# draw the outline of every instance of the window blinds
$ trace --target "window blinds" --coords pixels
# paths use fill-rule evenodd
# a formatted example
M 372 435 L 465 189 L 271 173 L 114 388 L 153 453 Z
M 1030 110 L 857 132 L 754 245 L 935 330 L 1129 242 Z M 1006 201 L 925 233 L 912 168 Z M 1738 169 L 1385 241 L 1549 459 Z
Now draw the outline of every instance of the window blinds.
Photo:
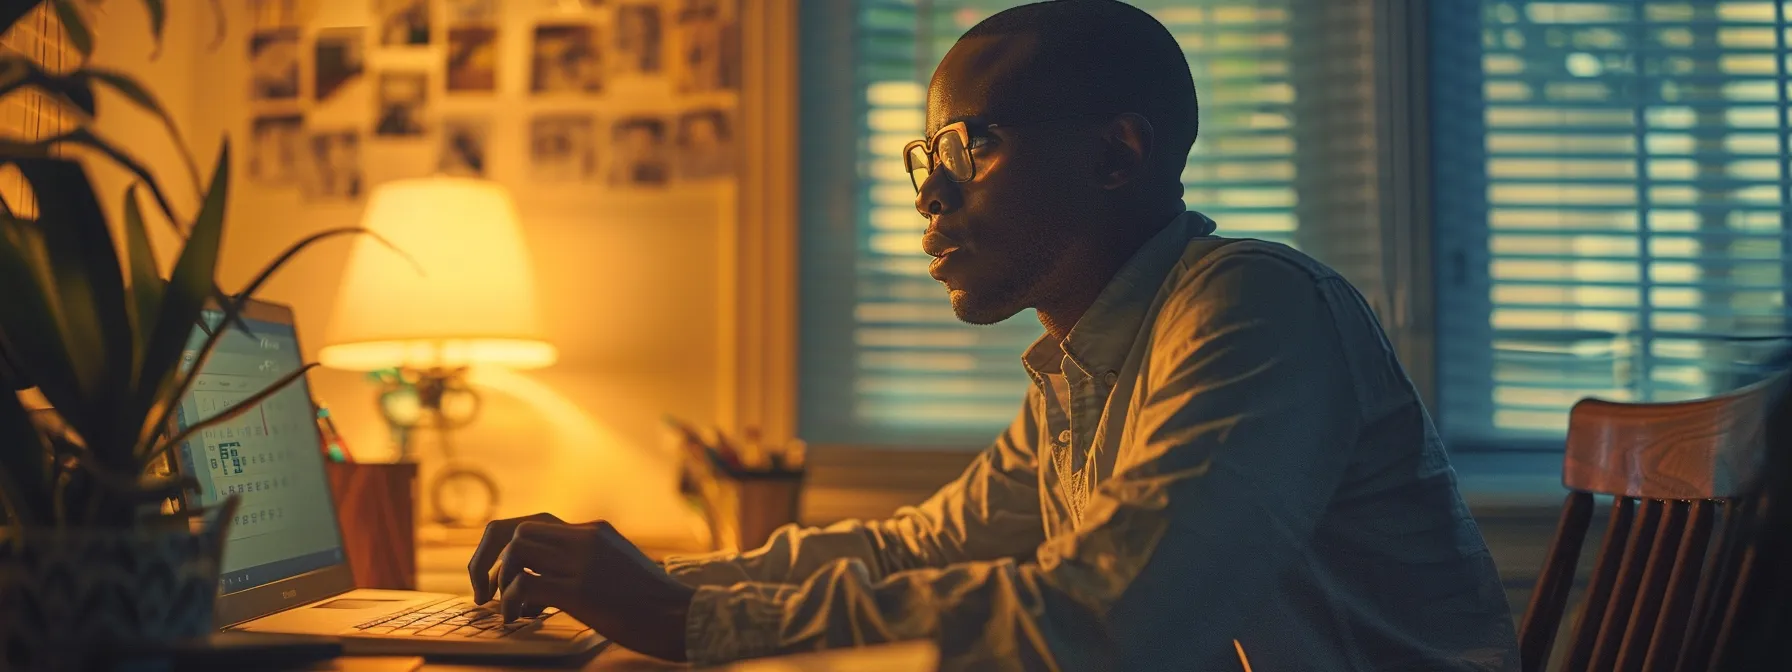
M 852 3 L 811 3 L 805 8 L 804 103 L 805 138 L 800 426 L 807 441 L 828 444 L 982 447 L 1015 416 L 1027 383 L 1018 358 L 1042 330 L 1030 311 L 995 326 L 975 327 L 956 322 L 943 289 L 929 277 L 919 242 L 926 221 L 913 210 L 914 193 L 903 170 L 900 149 L 923 132 L 926 84 L 937 62 L 960 34 L 985 16 L 1020 2 L 980 0 L 862 0 Z M 1295 172 L 1288 2 L 1159 0 L 1133 3 L 1152 12 L 1175 33 L 1188 54 L 1201 99 L 1202 131 L 1184 175 L 1187 203 L 1218 220 L 1221 233 L 1296 243 Z M 823 34 L 842 24 L 853 27 L 850 41 Z M 839 67 L 840 59 L 851 60 L 851 82 L 827 69 Z M 848 167 L 830 152 L 840 152 L 850 145 L 854 163 Z M 853 128 L 833 128 L 830 114 L 850 118 Z
M 1764 350 L 1785 345 L 1789 235 L 1787 80 L 1788 2 L 1562 2 L 1483 0 L 1432 4 L 1432 103 L 1441 420 L 1454 444 L 1526 445 L 1528 439 L 1559 443 L 1571 404 L 1586 395 L 1618 400 L 1673 400 L 1710 395 L 1750 381 Z

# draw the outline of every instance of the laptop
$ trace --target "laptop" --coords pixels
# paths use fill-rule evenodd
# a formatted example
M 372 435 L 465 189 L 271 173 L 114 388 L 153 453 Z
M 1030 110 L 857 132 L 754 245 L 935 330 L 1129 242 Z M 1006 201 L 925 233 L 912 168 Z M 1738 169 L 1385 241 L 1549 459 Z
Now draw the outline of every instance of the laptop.
M 308 386 L 302 377 L 257 408 L 178 447 L 178 470 L 197 479 L 201 487 L 192 504 L 210 507 L 232 493 L 241 496 L 223 551 L 217 617 L 223 631 L 337 636 L 347 654 L 518 659 L 575 657 L 593 652 L 607 640 L 567 614 L 551 609 L 540 616 L 504 624 L 495 605 L 474 605 L 469 597 L 411 591 L 356 589 L 345 556 Z M 252 302 L 243 313 L 252 335 L 234 327 L 225 333 L 177 411 L 176 423 L 180 429 L 245 399 L 302 365 L 291 308 L 267 302 Z M 196 327 L 185 352 L 189 366 L 207 333 Z M 208 309 L 203 317 L 207 329 L 217 329 L 222 312 Z

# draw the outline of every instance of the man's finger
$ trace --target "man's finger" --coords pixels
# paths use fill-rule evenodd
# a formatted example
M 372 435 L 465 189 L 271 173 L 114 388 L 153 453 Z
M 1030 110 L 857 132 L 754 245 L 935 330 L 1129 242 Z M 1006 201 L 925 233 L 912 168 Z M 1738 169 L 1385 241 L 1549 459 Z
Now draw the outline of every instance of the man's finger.
M 468 564 L 468 574 L 477 603 L 489 601 L 495 588 L 491 581 L 490 571 L 505 547 L 512 538 L 516 527 L 524 522 L 536 522 L 565 524 L 556 517 L 546 513 L 540 513 L 520 518 L 501 520 L 488 523 L 479 545 Z
M 565 548 L 558 548 L 518 534 L 504 550 L 496 567 L 497 574 L 494 585 L 507 586 L 526 568 L 538 574 L 565 578 L 570 576 L 577 565 Z
M 510 623 L 518 618 L 526 604 L 537 610 L 552 606 L 566 608 L 565 600 L 574 595 L 577 587 L 573 580 L 520 572 L 504 588 L 500 606 L 503 622 Z

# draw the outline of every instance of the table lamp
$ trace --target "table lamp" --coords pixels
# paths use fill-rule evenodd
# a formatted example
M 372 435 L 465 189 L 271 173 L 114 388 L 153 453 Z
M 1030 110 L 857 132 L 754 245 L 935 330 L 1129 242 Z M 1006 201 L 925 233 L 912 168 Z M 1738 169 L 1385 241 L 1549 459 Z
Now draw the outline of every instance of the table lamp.
M 372 373 L 385 384 L 379 402 L 398 444 L 401 461 L 412 461 L 412 428 L 435 429 L 447 462 L 428 486 L 438 523 L 479 525 L 496 508 L 497 492 L 492 479 L 476 468 L 455 464 L 448 440 L 451 430 L 470 424 L 479 409 L 478 397 L 464 381 L 468 367 L 489 365 L 523 370 L 551 365 L 558 351 L 542 338 L 531 265 L 512 199 L 502 185 L 479 179 L 439 176 L 387 182 L 371 191 L 361 225 L 390 242 L 402 255 L 365 235 L 355 241 L 318 357 L 323 366 Z M 482 515 L 447 511 L 445 489 L 468 484 L 483 489 L 488 499 Z

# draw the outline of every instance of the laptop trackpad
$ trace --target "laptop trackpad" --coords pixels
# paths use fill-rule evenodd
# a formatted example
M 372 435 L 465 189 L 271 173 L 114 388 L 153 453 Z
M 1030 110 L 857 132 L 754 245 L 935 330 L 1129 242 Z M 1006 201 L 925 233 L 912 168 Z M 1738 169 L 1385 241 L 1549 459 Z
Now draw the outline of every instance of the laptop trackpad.
M 394 600 L 351 598 L 343 598 L 329 601 L 313 605 L 309 608 L 318 609 L 368 609 L 388 606 L 405 602 L 409 600 Z

